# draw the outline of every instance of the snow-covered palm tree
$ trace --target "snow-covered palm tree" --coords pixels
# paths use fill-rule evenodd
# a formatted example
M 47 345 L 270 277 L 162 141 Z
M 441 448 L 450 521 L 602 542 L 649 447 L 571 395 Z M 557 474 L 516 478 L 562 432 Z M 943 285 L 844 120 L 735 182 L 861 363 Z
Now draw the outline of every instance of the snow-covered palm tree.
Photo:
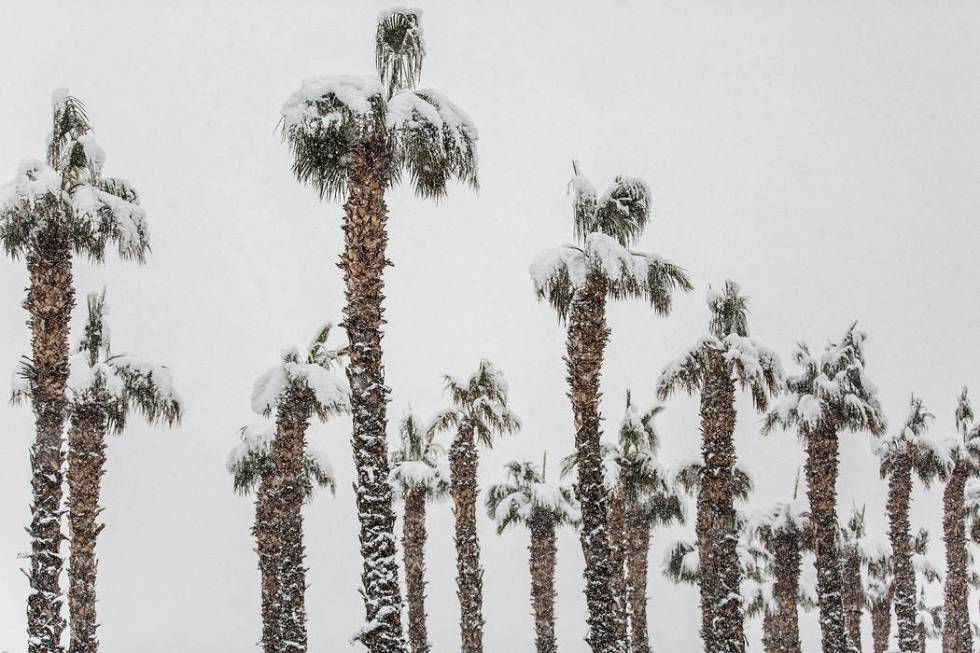
M 451 179 L 477 186 L 477 129 L 464 112 L 438 91 L 417 89 L 425 48 L 419 12 L 399 7 L 380 14 L 376 35 L 376 76 L 338 76 L 307 79 L 282 107 L 282 133 L 293 155 L 293 172 L 297 179 L 314 187 L 323 198 L 344 199 L 345 248 L 340 261 L 347 287 L 344 320 L 349 339 L 351 363 L 348 373 L 352 390 L 353 418 L 352 445 L 357 473 L 356 490 L 363 564 L 362 580 L 367 623 L 356 636 L 373 653 L 401 653 L 405 648 L 401 622 L 401 603 L 396 556 L 386 440 L 386 407 L 388 391 L 382 362 L 383 270 L 390 262 L 386 256 L 388 210 L 384 199 L 389 187 L 406 177 L 420 197 L 437 198 L 444 196 Z
M 887 542 L 879 542 L 877 546 L 871 545 L 870 550 L 871 554 L 867 559 L 864 589 L 866 602 L 871 618 L 871 630 L 873 646 L 873 653 L 885 653 L 888 649 L 888 644 L 891 628 L 891 609 L 894 591 L 892 568 L 891 547 Z
M 305 597 L 306 583 L 304 561 L 302 505 L 307 495 L 305 456 L 307 451 L 306 434 L 310 420 L 315 414 L 322 422 L 335 415 L 350 413 L 350 387 L 335 369 L 347 351 L 330 348 L 327 344 L 332 328 L 328 323 L 319 330 L 311 344 L 304 350 L 295 347 L 284 350 L 279 364 L 268 369 L 254 382 L 251 398 L 252 411 L 267 417 L 275 416 L 275 434 L 271 448 L 271 468 L 268 482 L 269 520 L 278 562 L 278 605 L 281 612 L 279 636 L 283 653 L 304 653 L 307 648 Z
M 478 464 L 478 443 L 491 448 L 497 435 L 512 433 L 520 429 L 520 421 L 508 408 L 508 386 L 502 374 L 488 360 L 482 360 L 477 371 L 467 379 L 459 379 L 446 375 L 445 386 L 452 406 L 437 414 L 428 429 L 428 437 L 444 430 L 454 430 L 454 436 L 449 452 L 451 482 L 450 493 L 453 501 L 455 521 L 455 542 L 457 554 L 457 592 L 460 603 L 461 653 L 483 653 L 482 571 L 476 519 Z
M 657 255 L 632 251 L 629 247 L 638 239 L 650 218 L 650 190 L 642 180 L 618 175 L 601 197 L 573 163 L 575 175 L 572 181 L 574 234 L 578 245 L 566 245 L 543 253 L 529 266 L 536 295 L 556 309 L 560 322 L 568 322 L 566 368 L 574 419 L 576 456 L 578 457 L 576 491 L 582 510 L 581 542 L 585 559 L 585 592 L 588 609 L 588 641 L 594 653 L 609 653 L 624 650 L 625 644 L 618 636 L 617 613 L 610 583 L 609 546 L 606 529 L 607 501 L 603 479 L 599 401 L 604 350 L 609 334 L 605 312 L 608 299 L 646 299 L 658 314 L 669 315 L 674 289 L 691 290 L 691 284 L 684 270 Z
M 927 640 L 938 639 L 942 635 L 944 619 L 944 609 L 941 602 L 932 600 L 939 592 L 943 583 L 943 575 L 929 558 L 929 531 L 921 527 L 911 541 L 912 561 L 916 586 L 918 590 L 916 604 L 916 620 L 915 625 L 918 645 L 917 653 L 926 653 Z M 934 592 L 929 590 L 935 588 Z
M 852 651 L 860 652 L 862 648 L 862 619 L 865 608 L 871 608 L 868 591 L 869 575 L 869 567 L 883 555 L 881 545 L 872 541 L 868 536 L 865 519 L 866 507 L 852 506 L 848 520 L 840 525 L 838 540 L 842 569 L 843 601 L 845 616 L 845 625 L 849 646 Z
M 72 271 L 74 254 L 101 262 L 109 245 L 115 245 L 121 258 L 142 262 L 149 249 L 147 224 L 135 190 L 124 180 L 102 176 L 106 156 L 94 136 L 83 104 L 62 88 L 52 94 L 53 121 L 45 160 L 22 159 L 13 181 L 0 187 L 0 243 L 7 255 L 15 259 L 25 257 L 30 281 L 25 303 L 31 332 L 30 381 L 28 392 L 36 419 L 35 437 L 31 450 L 32 481 L 30 591 L 27 604 L 28 653 L 55 653 L 63 649 L 60 641 L 64 626 L 60 577 L 62 566 L 60 518 L 64 461 L 63 434 L 66 411 L 65 389 L 69 373 L 69 324 L 75 296 Z
M 403 530 L 402 543 L 406 582 L 406 599 L 408 610 L 408 639 L 412 653 L 428 653 L 431 647 L 428 641 L 425 606 L 425 555 L 424 550 L 427 537 L 426 521 L 426 503 L 442 499 L 449 493 L 449 471 L 445 468 L 446 456 L 444 448 L 429 437 L 424 436 L 422 426 L 410 412 L 403 419 L 400 425 L 400 446 L 391 452 L 391 468 L 390 477 L 396 496 L 404 501 Z
M 279 570 L 283 568 L 282 555 L 284 551 L 278 539 L 273 520 L 274 510 L 270 495 L 270 485 L 274 469 L 273 450 L 276 430 L 271 423 L 263 421 L 249 424 L 240 429 L 240 442 L 230 453 L 225 467 L 232 476 L 235 491 L 243 495 L 256 494 L 253 533 L 256 540 L 256 550 L 259 559 L 262 626 L 262 643 L 264 653 L 279 653 L 283 651 L 282 634 L 284 613 L 281 609 Z M 305 500 L 309 501 L 317 488 L 327 488 L 333 495 L 336 485 L 332 467 L 325 454 L 308 443 L 304 454 L 301 481 Z
M 943 524 L 944 530 L 946 565 L 946 577 L 944 591 L 943 649 L 947 653 L 972 653 L 973 645 L 968 603 L 969 593 L 969 580 L 967 560 L 965 487 L 968 481 L 980 476 L 980 427 L 973 424 L 974 415 L 968 396 L 965 386 L 958 399 L 955 415 L 957 438 L 951 443 L 950 452 L 953 464 L 943 493 L 944 511 Z
M 702 615 L 702 636 L 707 649 L 720 652 L 737 653 L 744 650 L 744 621 L 739 596 L 740 570 L 735 560 L 735 515 L 732 474 L 736 459 L 734 440 L 736 384 L 749 391 L 757 410 L 767 409 L 770 396 L 782 390 L 783 372 L 777 355 L 748 338 L 748 301 L 735 282 L 727 280 L 720 292 L 709 291 L 707 303 L 710 311 L 709 334 L 679 358 L 664 368 L 657 383 L 658 396 L 662 401 L 678 390 L 700 394 L 701 408 L 702 455 L 705 467 L 698 498 L 697 531 L 702 573 L 700 586 Z
M 917 478 L 927 487 L 937 478 L 942 479 L 947 476 L 950 463 L 948 448 L 926 434 L 932 418 L 919 398 L 913 396 L 910 401 L 910 409 L 901 429 L 894 434 L 883 438 L 877 443 L 876 452 L 881 461 L 880 468 L 881 477 L 888 480 L 888 493 L 887 508 L 895 590 L 893 600 L 898 629 L 898 642 L 901 653 L 917 653 L 919 642 L 916 626 L 917 600 L 914 568 L 912 561 L 913 548 L 909 514 L 913 477 Z
M 101 510 L 100 499 L 101 480 L 104 473 L 106 433 L 121 434 L 125 429 L 129 414 L 135 411 L 151 423 L 162 422 L 171 427 L 181 419 L 181 402 L 173 388 L 172 377 L 168 369 L 128 354 L 112 352 L 105 316 L 108 311 L 103 292 L 89 294 L 87 298 L 87 317 L 82 336 L 70 360 L 71 372 L 67 381 L 68 451 L 68 518 L 70 539 L 69 560 L 69 620 L 71 631 L 69 650 L 73 653 L 93 653 L 98 650 L 96 607 L 97 562 L 95 552 L 97 537 L 104 526 L 96 523 Z M 21 362 L 15 377 L 14 400 L 28 400 L 35 377 L 30 362 Z
M 506 465 L 506 481 L 488 487 L 485 504 L 489 518 L 496 524 L 498 534 L 503 533 L 508 527 L 520 525 L 530 529 L 530 545 L 531 603 L 534 611 L 537 653 L 552 653 L 556 652 L 554 602 L 555 593 L 554 580 L 557 547 L 555 530 L 564 525 L 577 525 L 580 518 L 579 508 L 570 487 L 547 483 L 545 476 L 546 457 L 540 470 L 531 461 L 512 461 Z
M 865 372 L 864 344 L 866 337 L 853 323 L 838 342 L 828 344 L 819 357 L 814 357 L 805 344 L 798 344 L 793 357 L 801 371 L 787 379 L 788 392 L 766 416 L 765 431 L 772 431 L 777 425 L 787 429 L 794 426 L 807 447 L 806 474 L 816 557 L 818 599 L 823 653 L 843 653 L 847 650 L 840 557 L 837 542 L 839 531 L 837 514 L 838 438 L 841 431 L 869 431 L 877 436 L 884 431 L 885 423 L 874 386 Z
M 800 652 L 798 633 L 795 648 L 791 635 L 787 637 L 785 630 L 780 623 L 781 604 L 777 594 L 777 586 L 780 582 L 774 557 L 766 548 L 767 555 L 758 557 L 753 566 L 743 579 L 741 594 L 746 617 L 750 619 L 762 617 L 762 645 L 764 653 L 781 653 L 785 651 Z M 804 566 L 796 581 L 797 593 L 791 597 L 794 610 L 802 609 L 808 611 L 812 610 L 816 605 L 815 574 L 811 566 Z M 813 556 L 808 551 L 806 557 Z

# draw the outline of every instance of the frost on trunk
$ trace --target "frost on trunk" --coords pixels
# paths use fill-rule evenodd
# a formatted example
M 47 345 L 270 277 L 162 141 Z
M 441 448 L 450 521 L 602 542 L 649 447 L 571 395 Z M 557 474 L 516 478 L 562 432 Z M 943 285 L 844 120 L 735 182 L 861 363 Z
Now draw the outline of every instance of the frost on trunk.
M 427 489 L 423 487 L 415 487 L 406 492 L 404 502 L 403 544 L 406 581 L 406 597 L 408 605 L 408 636 L 412 653 L 427 653 L 430 649 L 427 633 L 425 605 L 425 555 L 426 529 L 425 522 Z
M 772 636 L 772 653 L 798 653 L 801 648 L 799 632 L 798 599 L 800 592 L 801 553 L 798 540 L 787 536 L 777 536 L 772 543 L 771 549 L 775 579 L 773 593 L 777 608 L 771 619 Z
M 891 629 L 891 604 L 892 592 L 890 588 L 885 596 L 871 605 L 872 636 L 874 653 L 887 653 Z
M 966 538 L 965 489 L 967 471 L 965 462 L 958 462 L 951 474 L 943 495 L 944 510 L 943 523 L 945 544 L 946 572 L 944 591 L 944 612 L 943 647 L 944 653 L 972 653 L 973 647 L 968 602 L 969 593 Z
M 273 523 L 274 509 L 270 492 L 269 475 L 264 474 L 258 486 L 255 504 L 255 522 L 253 526 L 253 534 L 256 540 L 256 550 L 259 560 L 262 628 L 261 639 L 264 653 L 282 653 L 281 622 L 281 592 L 278 572 L 280 549 L 277 545 L 277 536 Z
M 535 635 L 536 653 L 556 653 L 554 603 L 555 595 L 554 580 L 557 549 L 554 519 L 546 510 L 537 509 L 530 519 L 531 540 L 530 548 L 531 599 L 535 622 Z
M 630 651 L 629 624 L 629 609 L 626 572 L 627 548 L 627 500 L 622 488 L 607 494 L 608 506 L 607 525 L 609 537 L 609 551 L 610 583 L 615 613 L 616 639 L 624 644 L 626 650 Z
M 461 427 L 449 451 L 451 482 L 450 491 L 454 506 L 455 526 L 455 540 L 457 560 L 457 593 L 460 605 L 461 653 L 483 653 L 483 639 L 482 573 L 476 517 L 478 455 L 472 429 Z
M 893 601 L 897 625 L 899 650 L 903 653 L 917 653 L 919 644 L 916 628 L 916 614 L 917 610 L 915 577 L 911 556 L 911 539 L 909 517 L 909 503 L 911 491 L 911 468 L 909 462 L 899 463 L 895 465 L 888 482 L 888 491 L 887 508 L 889 519 L 889 536 L 893 553 L 894 595 Z
M 650 547 L 651 529 L 650 521 L 634 516 L 627 522 L 627 543 L 626 572 L 630 625 L 630 645 L 633 653 L 651 653 L 649 637 L 647 615 L 648 556 Z

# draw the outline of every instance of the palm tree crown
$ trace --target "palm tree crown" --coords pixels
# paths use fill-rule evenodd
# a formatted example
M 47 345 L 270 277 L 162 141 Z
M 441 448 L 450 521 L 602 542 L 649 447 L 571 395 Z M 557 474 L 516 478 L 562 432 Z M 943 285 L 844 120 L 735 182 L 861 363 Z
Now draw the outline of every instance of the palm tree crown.
M 963 387 L 959 396 L 955 413 L 955 421 L 958 437 L 949 442 L 949 454 L 954 464 L 963 467 L 969 477 L 980 475 L 980 425 L 973 425 L 974 415 L 969 399 L 967 388 Z
M 530 270 L 537 298 L 546 300 L 554 307 L 563 321 L 567 318 L 576 295 L 595 274 L 604 279 L 607 285 L 606 295 L 611 299 L 644 298 L 661 315 L 669 314 L 672 304 L 672 292 L 676 287 L 689 292 L 693 286 L 683 269 L 658 255 L 632 251 L 628 248 L 638 239 L 650 217 L 650 192 L 643 180 L 618 175 L 605 193 L 598 200 L 594 188 L 575 165 L 575 176 L 572 181 L 574 234 L 578 245 L 567 245 L 545 251 L 533 261 Z
M 254 422 L 240 428 L 240 443 L 232 449 L 227 460 L 226 469 L 232 475 L 235 492 L 244 495 L 251 494 L 265 476 L 273 471 L 272 447 L 275 436 L 275 427 L 267 422 Z M 327 488 L 333 495 L 336 487 L 335 475 L 329 459 L 323 451 L 307 443 L 304 454 L 302 482 L 304 499 L 311 500 L 317 488 Z
M 281 133 L 294 155 L 293 172 L 301 182 L 313 184 L 322 197 L 342 198 L 346 193 L 352 151 L 366 141 L 376 139 L 383 143 L 387 156 L 387 177 L 394 183 L 407 173 L 418 196 L 438 198 L 445 195 L 448 182 L 453 178 L 477 188 L 477 128 L 464 112 L 437 90 L 416 90 L 425 51 L 418 11 L 400 8 L 382 13 L 379 19 L 376 37 L 376 64 L 378 76 L 333 76 L 307 79 L 282 107 Z
M 744 514 L 737 514 L 735 523 L 737 539 L 736 549 L 738 562 L 741 569 L 743 579 L 754 579 L 761 582 L 765 570 L 770 563 L 771 556 L 761 545 L 755 535 L 750 522 Z M 685 540 L 677 540 L 667 552 L 663 564 L 663 574 L 674 583 L 696 584 L 701 581 L 700 560 L 696 543 Z
M 436 433 L 452 428 L 460 430 L 472 429 L 477 439 L 488 446 L 492 446 L 495 434 L 510 434 L 520 429 L 520 421 L 507 405 L 508 386 L 501 372 L 488 360 L 482 360 L 477 371 L 467 379 L 458 379 L 449 375 L 444 376 L 446 390 L 453 405 L 435 416 L 426 431 L 428 437 L 433 437 Z
M 98 261 L 103 260 L 107 245 L 114 243 L 121 258 L 142 261 L 149 251 L 148 226 L 135 189 L 125 180 L 102 176 L 106 155 L 95 139 L 83 103 L 60 88 L 52 96 L 53 124 L 47 150 L 47 160 L 25 159 L 20 163 L 14 180 L 0 188 L 0 242 L 8 255 L 17 258 L 35 249 L 38 237 L 50 227 L 57 226 L 68 234 L 72 250 Z
M 537 514 L 546 514 L 555 526 L 570 525 L 576 526 L 580 520 L 580 510 L 571 488 L 567 486 L 560 486 L 545 482 L 544 470 L 539 470 L 535 464 L 529 461 L 511 461 L 505 465 L 507 480 L 490 486 L 486 492 L 485 505 L 489 517 L 496 524 L 498 535 L 513 525 L 529 526 Z
M 928 436 L 927 429 L 934 417 L 926 410 L 921 399 L 912 395 L 908 415 L 901 430 L 892 435 L 879 440 L 876 447 L 876 453 L 880 459 L 880 474 L 883 479 L 888 477 L 895 469 L 896 465 L 910 463 L 913 472 L 927 487 L 937 478 L 943 479 L 947 477 L 951 464 L 949 450 L 944 444 Z
M 404 498 L 412 489 L 424 489 L 427 498 L 436 499 L 444 497 L 449 491 L 449 472 L 447 468 L 444 448 L 430 437 L 425 437 L 419 421 L 411 414 L 407 414 L 400 424 L 401 447 L 390 452 L 391 468 L 389 477 L 396 492 Z

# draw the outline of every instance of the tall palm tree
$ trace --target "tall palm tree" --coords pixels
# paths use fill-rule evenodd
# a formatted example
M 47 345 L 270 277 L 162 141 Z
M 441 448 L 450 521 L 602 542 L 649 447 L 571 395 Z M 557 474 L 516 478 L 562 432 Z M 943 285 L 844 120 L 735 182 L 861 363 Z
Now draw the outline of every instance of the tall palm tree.
M 344 323 L 349 337 L 351 364 L 347 370 L 352 390 L 353 418 L 352 444 L 357 474 L 356 491 L 363 565 L 362 580 L 367 623 L 356 636 L 373 653 L 400 653 L 406 649 L 401 624 L 401 601 L 396 558 L 386 439 L 386 407 L 388 393 L 382 360 L 383 270 L 388 265 L 385 193 L 392 184 L 407 176 L 419 196 L 438 199 L 446 194 L 448 181 L 454 179 L 477 187 L 476 127 L 460 109 L 438 91 L 416 89 L 425 52 L 418 12 L 399 8 L 381 13 L 376 34 L 376 77 L 321 77 L 307 80 L 286 102 L 282 111 L 282 133 L 293 154 L 293 171 L 298 180 L 312 185 L 322 197 L 346 198 L 344 222 L 345 248 L 340 260 L 346 285 Z
M 506 481 L 488 487 L 485 503 L 488 516 L 496 523 L 498 535 L 512 525 L 521 525 L 530 529 L 530 550 L 531 598 L 534 611 L 537 653 L 552 653 L 556 652 L 554 604 L 555 591 L 554 578 L 557 547 L 555 530 L 564 525 L 577 525 L 581 514 L 571 488 L 546 483 L 546 458 L 540 470 L 531 461 L 512 461 L 506 465 Z
M 748 338 L 747 311 L 748 300 L 733 281 L 727 280 L 721 292 L 709 291 L 708 298 L 710 334 L 664 369 L 657 383 L 658 396 L 662 401 L 679 389 L 701 395 L 702 456 L 705 466 L 698 496 L 697 535 L 702 574 L 701 579 L 702 637 L 708 650 L 731 653 L 744 652 L 744 617 L 739 597 L 740 569 L 736 561 L 735 518 L 732 475 L 736 459 L 734 440 L 736 382 L 749 391 L 757 410 L 766 410 L 770 396 L 782 390 L 783 372 L 777 355 Z
M 457 554 L 457 592 L 460 604 L 461 653 L 483 653 L 482 571 L 476 517 L 478 462 L 478 442 L 491 448 L 496 435 L 516 432 L 520 427 L 520 421 L 508 408 L 508 387 L 502 374 L 488 360 L 483 360 L 474 374 L 464 380 L 446 375 L 445 386 L 452 406 L 437 414 L 427 432 L 429 437 L 443 430 L 453 430 L 455 434 L 449 452 L 451 483 L 450 493 L 453 501 L 455 520 L 455 542 Z
M 916 628 L 917 596 L 912 555 L 913 551 L 909 515 L 913 475 L 928 487 L 933 480 L 947 478 L 950 463 L 948 450 L 926 434 L 932 415 L 926 411 L 921 400 L 913 395 L 910 401 L 910 410 L 902 428 L 892 436 L 883 438 L 877 443 L 876 452 L 881 461 L 880 469 L 881 477 L 888 480 L 888 493 L 887 508 L 895 589 L 893 601 L 897 620 L 899 649 L 904 653 L 915 653 L 919 646 Z
M 799 344 L 794 353 L 795 362 L 802 368 L 800 373 L 787 379 L 788 392 L 765 417 L 764 431 L 769 432 L 779 425 L 786 429 L 795 425 L 807 448 L 806 474 L 816 557 L 818 599 L 823 653 L 843 653 L 847 650 L 840 557 L 837 545 L 839 530 L 837 515 L 838 436 L 841 431 L 867 430 L 878 436 L 884 431 L 884 420 L 874 387 L 865 371 L 864 348 L 865 335 L 852 324 L 837 343 L 829 343 L 818 358 L 813 357 L 805 344 Z
M 390 478 L 397 497 L 404 501 L 403 535 L 402 540 L 406 582 L 406 599 L 408 606 L 408 637 L 412 653 L 428 653 L 431 647 L 428 641 L 425 606 L 425 584 L 426 503 L 442 499 L 449 493 L 449 474 L 445 466 L 446 452 L 441 445 L 424 436 L 419 421 L 410 413 L 405 416 L 400 425 L 400 447 L 391 452 L 391 467 Z
M 109 332 L 104 320 L 107 309 L 103 292 L 89 294 L 87 298 L 88 313 L 82 336 L 70 360 L 66 410 L 70 423 L 68 437 L 68 516 L 70 540 L 69 585 L 69 620 L 71 631 L 69 650 L 73 653 L 93 653 L 98 650 L 96 608 L 96 587 L 97 565 L 95 550 L 97 537 L 103 527 L 95 521 L 102 510 L 100 504 L 100 489 L 105 463 L 106 433 L 121 434 L 125 429 L 129 413 L 134 410 L 151 423 L 161 421 L 170 426 L 180 421 L 182 403 L 173 388 L 170 370 L 128 354 L 115 354 L 110 350 Z M 15 374 L 14 401 L 29 399 L 33 372 L 29 362 L 23 361 Z
M 28 310 L 32 350 L 27 366 L 29 394 L 36 420 L 35 436 L 30 455 L 32 474 L 30 591 L 27 603 L 28 653 L 55 653 L 62 650 L 61 637 L 65 624 L 61 611 L 62 599 L 60 577 L 63 561 L 60 545 L 63 538 L 60 523 L 64 458 L 63 434 L 66 411 L 65 389 L 69 373 L 69 321 L 74 304 L 73 255 L 82 255 L 97 262 L 103 261 L 107 246 L 114 243 L 121 258 L 142 262 L 149 249 L 146 221 L 134 188 L 123 180 L 102 176 L 106 156 L 94 137 L 83 104 L 62 88 L 52 95 L 53 123 L 48 142 L 46 160 L 26 159 L 20 163 L 14 180 L 0 189 L 0 244 L 9 257 L 26 259 L 30 282 L 24 307 Z
M 943 521 L 946 563 L 946 580 L 944 590 L 943 648 L 946 653 L 972 653 L 973 645 L 968 603 L 969 593 L 969 582 L 967 561 L 965 488 L 968 480 L 980 476 L 980 427 L 972 424 L 974 416 L 965 386 L 961 392 L 955 412 L 955 421 L 958 437 L 953 441 L 950 453 L 953 465 L 943 493 L 944 512 Z
M 295 347 L 284 350 L 279 364 L 268 369 L 254 383 L 251 397 L 252 411 L 267 417 L 274 416 L 276 432 L 271 444 L 271 466 L 268 479 L 269 521 L 274 540 L 278 594 L 275 604 L 280 610 L 278 640 L 282 653 L 304 653 L 307 649 L 305 597 L 306 583 L 304 560 L 302 505 L 308 495 L 307 470 L 304 462 L 307 452 L 306 433 L 312 416 L 326 422 L 333 415 L 348 414 L 351 409 L 350 390 L 345 380 L 333 368 L 339 365 L 347 350 L 329 348 L 327 344 L 332 328 L 329 323 L 320 329 L 312 343 L 304 350 Z
M 269 491 L 274 469 L 273 451 L 276 434 L 273 425 L 267 422 L 257 422 L 240 428 L 240 442 L 230 453 L 225 469 L 233 476 L 234 490 L 243 496 L 256 492 L 254 532 L 261 579 L 262 640 L 264 653 L 280 653 L 283 649 L 282 634 L 284 614 L 279 603 L 280 593 L 279 570 L 284 566 L 281 557 L 284 550 L 273 524 L 274 509 Z M 322 452 L 307 444 L 303 459 L 302 487 L 305 500 L 310 501 L 316 488 L 328 488 L 333 495 L 335 488 L 335 477 L 328 459 Z
M 575 446 L 578 459 L 576 493 L 582 507 L 580 538 L 585 559 L 585 592 L 588 610 L 588 642 L 594 653 L 608 653 L 625 650 L 625 643 L 620 639 L 609 568 L 609 545 L 606 528 L 607 511 L 600 443 L 600 381 L 605 347 L 609 334 L 605 312 L 607 299 L 645 298 L 660 315 L 670 314 L 674 289 L 691 290 L 691 284 L 683 269 L 656 255 L 630 251 L 629 247 L 638 239 L 650 218 L 650 191 L 642 180 L 618 175 L 601 198 L 573 162 L 575 175 L 572 181 L 574 234 L 579 245 L 566 245 L 543 253 L 529 267 L 536 295 L 556 309 L 560 322 L 568 322 L 566 366 L 575 428 Z

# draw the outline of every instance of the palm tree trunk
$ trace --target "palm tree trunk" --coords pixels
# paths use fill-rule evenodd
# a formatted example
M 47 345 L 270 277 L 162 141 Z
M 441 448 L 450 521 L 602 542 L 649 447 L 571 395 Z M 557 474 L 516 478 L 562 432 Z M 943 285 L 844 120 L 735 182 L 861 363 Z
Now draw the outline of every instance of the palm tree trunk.
M 780 653 L 780 638 L 778 622 L 778 615 L 770 612 L 769 610 L 765 610 L 763 615 L 762 632 L 762 643 L 764 653 Z
M 426 488 L 416 487 L 409 490 L 405 497 L 403 532 L 403 545 L 406 582 L 406 596 L 408 607 L 408 637 L 412 653 L 428 653 L 430 646 L 427 636 L 425 601 L 425 544 L 427 536 L 425 523 L 426 513 Z
M 605 345 L 608 337 L 605 314 L 605 299 L 608 287 L 602 275 L 592 274 L 576 296 L 570 314 L 566 361 L 570 397 L 574 415 L 577 481 L 574 488 L 581 507 L 582 521 L 580 539 L 585 560 L 584 576 L 589 628 L 586 640 L 594 653 L 615 653 L 623 651 L 623 643 L 616 639 L 616 614 L 610 581 L 609 548 L 607 525 L 607 497 L 604 483 L 600 442 L 599 386 Z
M 926 634 L 925 625 L 921 623 L 918 623 L 916 629 L 918 637 L 918 653 L 926 653 L 927 645 L 927 638 Z
M 276 532 L 272 523 L 275 508 L 272 504 L 270 492 L 270 480 L 268 474 L 263 474 L 257 491 L 255 523 L 252 531 L 256 539 L 256 548 L 259 559 L 259 566 L 261 581 L 262 644 L 264 653 L 282 653 L 281 630 L 281 615 L 279 602 L 280 586 L 278 579 L 278 570 L 282 564 L 280 558 L 282 548 L 277 545 Z
M 651 528 L 650 521 L 634 514 L 627 525 L 627 580 L 630 621 L 630 642 L 633 653 L 651 653 L 648 629 L 647 610 L 648 555 L 650 546 Z
M 69 649 L 70 653 L 94 653 L 98 651 L 96 607 L 96 588 L 97 562 L 95 554 L 96 540 L 103 527 L 95 521 L 100 512 L 99 501 L 101 479 L 104 474 L 106 422 L 105 412 L 98 405 L 91 404 L 78 407 L 72 416 L 68 441 L 69 530 L 70 536 L 69 589 L 68 595 L 71 635 Z
M 943 649 L 945 653 L 972 653 L 973 646 L 968 605 L 967 551 L 966 544 L 964 494 L 967 472 L 965 465 L 960 461 L 953 469 L 943 494 L 944 510 L 943 522 L 946 562 L 946 572 L 944 592 L 944 610 Z
M 861 623 L 863 608 L 863 594 L 861 574 L 860 553 L 856 547 L 852 547 L 843 555 L 843 575 L 842 579 L 844 592 L 843 599 L 845 614 L 845 626 L 849 644 L 851 650 L 860 653 L 862 647 L 861 636 Z
M 406 650 L 401 621 L 401 602 L 394 534 L 395 517 L 392 505 L 392 489 L 388 479 L 388 463 L 386 437 L 386 407 L 388 390 L 385 385 L 381 346 L 383 317 L 383 270 L 389 263 L 385 254 L 387 244 L 385 191 L 389 184 L 390 146 L 381 138 L 371 138 L 352 150 L 344 225 L 345 247 L 340 266 L 344 271 L 347 303 L 343 310 L 350 347 L 347 371 L 352 393 L 352 442 L 357 478 L 355 485 L 363 565 L 362 580 L 367 623 L 358 636 L 370 653 L 402 653 Z
M 799 581 L 802 556 L 800 550 L 799 541 L 796 534 L 790 534 L 782 531 L 771 544 L 774 567 L 774 579 L 773 595 L 777 605 L 776 613 L 772 616 L 774 636 L 772 649 L 774 653 L 799 653 L 801 648 L 798 613 Z
M 532 585 L 531 593 L 535 620 L 536 642 L 536 653 L 556 653 L 555 629 L 554 602 L 555 595 L 554 580 L 557 550 L 554 519 L 545 511 L 537 510 L 531 519 L 530 570 Z
M 306 653 L 307 644 L 305 597 L 306 583 L 305 579 L 302 507 L 306 495 L 303 474 L 303 459 L 306 447 L 305 436 L 311 411 L 311 398 L 307 389 L 292 388 L 280 403 L 277 416 L 276 433 L 272 448 L 273 474 L 270 491 L 275 517 L 274 523 L 279 551 L 279 605 L 282 651 L 286 653 Z
M 895 467 L 889 479 L 888 497 L 886 506 L 889 518 L 889 533 L 892 549 L 892 559 L 894 579 L 894 604 L 897 624 L 899 649 L 902 653 L 917 653 L 919 644 L 916 629 L 916 598 L 915 579 L 911 556 L 911 539 L 909 519 L 909 506 L 911 490 L 911 463 L 907 458 L 896 462 Z
M 478 456 L 472 427 L 464 424 L 459 430 L 449 452 L 451 479 L 451 494 L 454 506 L 455 526 L 455 541 L 457 557 L 457 593 L 460 605 L 461 653 L 483 653 L 482 574 L 476 516 Z
M 59 653 L 64 650 L 60 642 L 65 620 L 61 614 L 62 600 L 60 578 L 63 562 L 61 547 L 63 536 L 61 529 L 63 467 L 64 463 L 63 434 L 66 401 L 65 388 L 69 371 L 68 356 L 68 333 L 74 294 L 69 235 L 58 221 L 52 220 L 49 227 L 38 238 L 37 247 L 27 257 L 30 285 L 25 305 L 30 315 L 33 375 L 31 386 L 31 398 L 36 420 L 35 439 L 30 452 L 32 475 L 30 592 L 27 603 L 28 653 Z
M 821 424 L 808 436 L 806 470 L 816 560 L 818 601 L 823 653 L 843 653 L 847 650 L 842 595 L 843 587 L 837 541 L 836 485 L 838 470 L 838 437 L 832 426 Z
M 890 636 L 891 622 L 891 598 L 892 590 L 890 587 L 884 599 L 872 605 L 871 613 L 872 623 L 873 653 L 885 653 L 888 649 L 888 644 Z
M 625 573 L 627 536 L 626 515 L 626 497 L 621 489 L 609 495 L 607 525 L 609 536 L 609 554 L 610 580 L 614 609 L 616 613 L 615 628 L 615 633 L 617 641 L 622 643 L 625 651 L 629 652 L 629 640 L 628 625 L 629 621 L 627 597 L 627 586 Z
M 744 618 L 740 594 L 741 572 L 737 551 L 737 539 L 732 488 L 732 474 L 736 458 L 733 438 L 736 416 L 734 406 L 735 387 L 727 363 L 717 354 L 706 371 L 701 399 L 702 453 L 704 464 L 698 499 L 698 546 L 701 569 L 702 636 L 707 650 L 717 653 L 745 653 Z

